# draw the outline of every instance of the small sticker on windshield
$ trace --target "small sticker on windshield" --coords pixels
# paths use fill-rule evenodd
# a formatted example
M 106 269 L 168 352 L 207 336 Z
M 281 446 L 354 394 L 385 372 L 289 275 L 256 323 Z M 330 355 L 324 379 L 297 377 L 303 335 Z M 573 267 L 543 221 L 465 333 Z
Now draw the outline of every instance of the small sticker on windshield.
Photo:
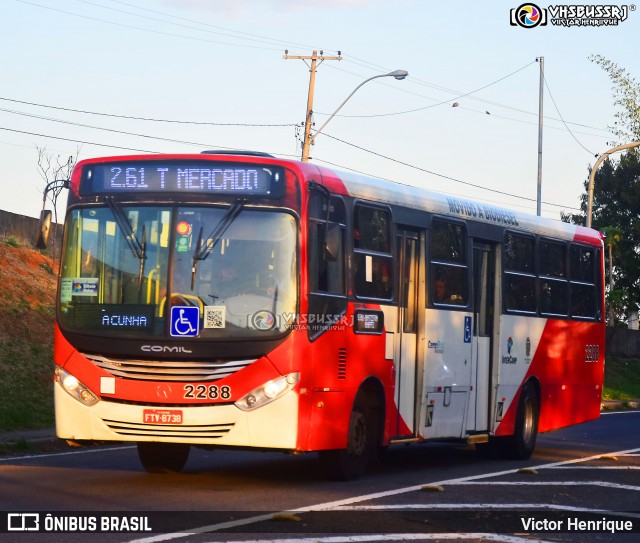
M 220 329 L 225 328 L 226 322 L 226 306 L 204 306 L 204 328 L 215 329 Z
M 99 280 L 98 278 L 73 278 L 70 280 L 71 286 L 71 296 L 97 296 L 98 292 Z M 68 283 L 63 286 L 62 291 L 62 296 L 68 296 Z

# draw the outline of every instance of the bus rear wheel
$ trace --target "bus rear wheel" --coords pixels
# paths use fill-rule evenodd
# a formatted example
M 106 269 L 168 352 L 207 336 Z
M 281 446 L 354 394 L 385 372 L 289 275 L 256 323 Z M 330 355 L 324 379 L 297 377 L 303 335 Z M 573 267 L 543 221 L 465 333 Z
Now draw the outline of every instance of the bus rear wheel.
M 182 470 L 188 458 L 191 446 L 187 444 L 173 443 L 139 442 L 137 444 L 138 456 L 145 470 L 151 473 L 163 473 L 178 472 Z
M 539 418 L 539 403 L 537 394 L 535 388 L 531 383 L 527 383 L 522 390 L 519 401 L 514 430 L 514 435 L 507 438 L 500 444 L 503 452 L 507 457 L 515 459 L 524 460 L 529 459 L 535 447 L 537 435 Z
M 368 415 L 368 410 L 363 402 L 356 402 L 351 413 L 347 441 L 347 447 L 343 449 L 320 451 L 320 461 L 327 476 L 332 479 L 346 481 L 360 478 L 366 470 L 370 455 L 373 424 L 372 420 Z

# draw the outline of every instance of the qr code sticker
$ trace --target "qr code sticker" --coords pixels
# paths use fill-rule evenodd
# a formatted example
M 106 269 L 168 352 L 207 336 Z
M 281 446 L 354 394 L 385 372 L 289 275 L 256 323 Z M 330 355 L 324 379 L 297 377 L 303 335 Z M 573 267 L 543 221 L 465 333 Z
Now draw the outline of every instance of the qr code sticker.
M 225 328 L 225 306 L 205 306 L 204 311 L 204 328 L 211 328 L 216 329 Z

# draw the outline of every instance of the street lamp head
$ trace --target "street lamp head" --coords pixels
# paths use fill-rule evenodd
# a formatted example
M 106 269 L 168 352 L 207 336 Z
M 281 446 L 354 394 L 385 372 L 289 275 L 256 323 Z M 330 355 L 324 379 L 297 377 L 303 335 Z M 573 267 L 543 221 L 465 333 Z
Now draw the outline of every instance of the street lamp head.
M 394 77 L 397 80 L 402 80 L 404 79 L 409 75 L 407 70 L 396 70 L 386 75 Z

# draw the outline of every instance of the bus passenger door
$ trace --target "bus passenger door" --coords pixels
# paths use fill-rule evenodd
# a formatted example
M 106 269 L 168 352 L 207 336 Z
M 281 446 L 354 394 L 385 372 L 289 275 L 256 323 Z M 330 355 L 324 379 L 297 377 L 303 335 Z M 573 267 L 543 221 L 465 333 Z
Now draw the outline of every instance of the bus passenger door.
M 495 270 L 495 245 L 475 241 L 473 249 L 473 294 L 474 298 L 471 389 L 467 422 L 467 431 L 488 431 L 491 394 L 491 359 L 493 351 L 492 345 L 495 313 L 494 302 Z
M 398 408 L 398 414 L 391 428 L 392 438 L 396 440 L 411 439 L 417 436 L 417 406 L 416 391 L 418 387 L 417 378 L 422 374 L 418 372 L 418 322 L 421 317 L 418 307 L 424 307 L 424 271 L 421 267 L 420 258 L 420 238 L 418 232 L 398 229 L 397 233 L 398 253 L 397 269 L 398 293 L 397 323 L 394 350 L 395 376 L 395 403 Z M 418 300 L 423 300 L 421 306 Z

